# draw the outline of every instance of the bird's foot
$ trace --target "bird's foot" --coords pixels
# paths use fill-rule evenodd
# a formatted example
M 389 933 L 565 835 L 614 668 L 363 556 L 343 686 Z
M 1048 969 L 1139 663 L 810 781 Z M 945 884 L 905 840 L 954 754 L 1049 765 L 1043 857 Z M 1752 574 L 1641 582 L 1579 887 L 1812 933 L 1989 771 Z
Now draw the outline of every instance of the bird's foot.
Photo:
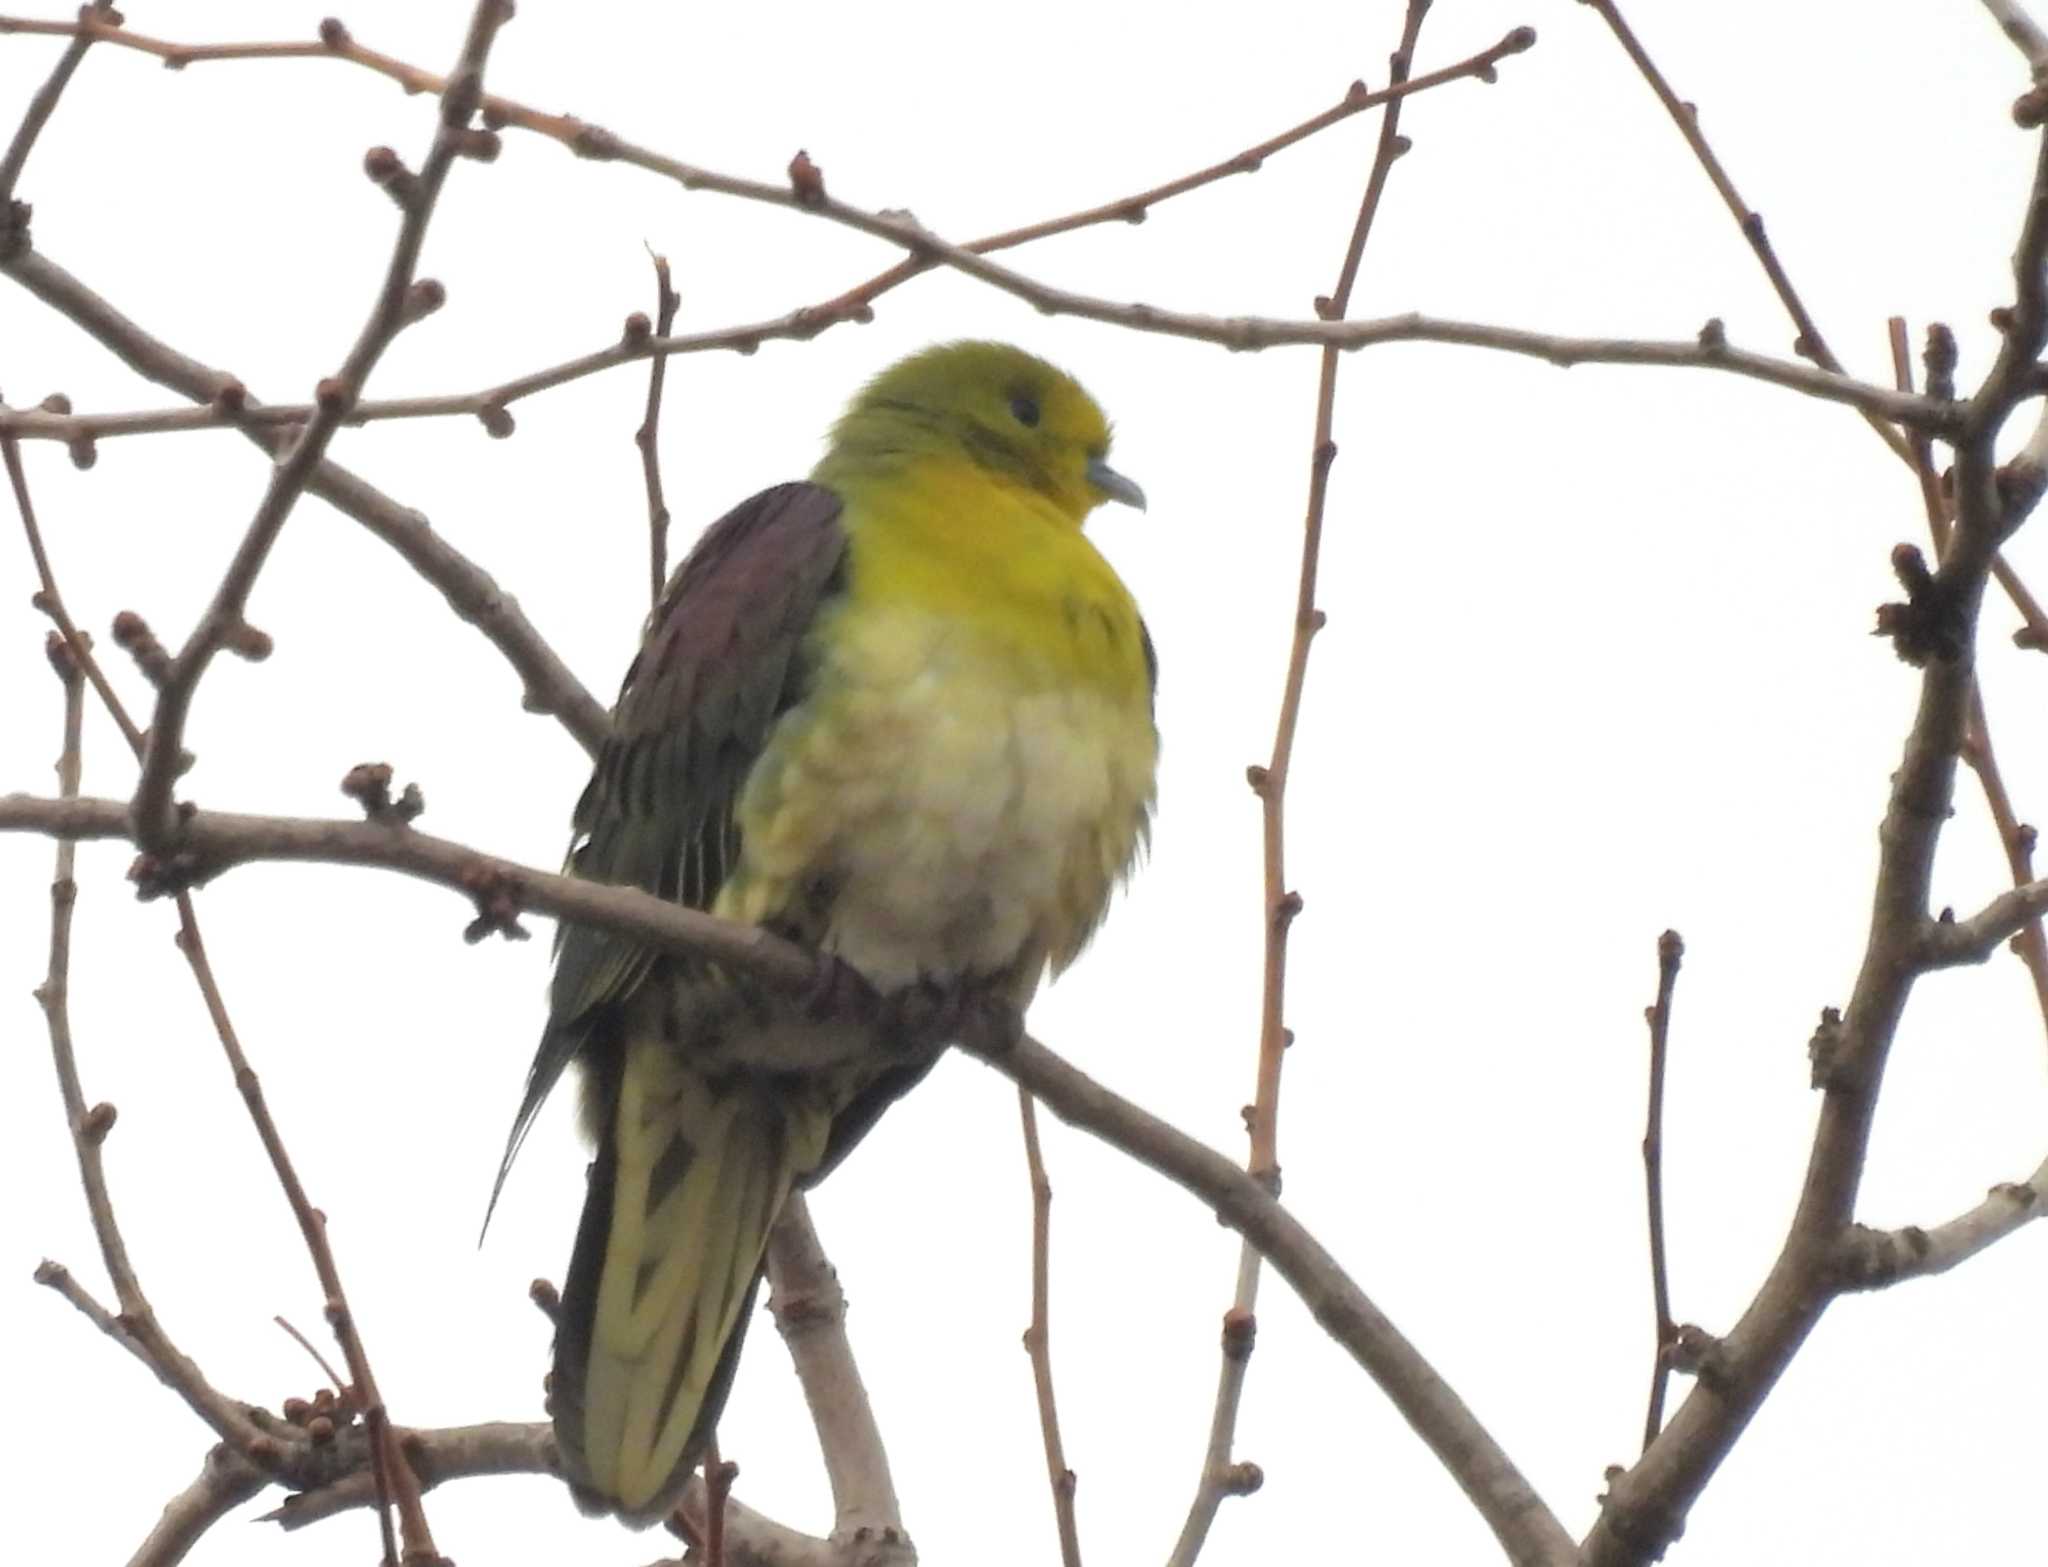
M 1022 1035 L 1022 1012 L 998 983 L 972 978 L 948 983 L 926 976 L 882 999 L 878 1028 L 891 1044 L 908 1052 L 924 1052 L 955 1043 L 969 1044 L 979 1051 L 999 1053 L 1012 1047 Z
M 832 952 L 819 953 L 816 976 L 802 999 L 805 1016 L 817 1021 L 841 1020 L 872 1021 L 884 1015 L 887 1003 L 861 973 Z

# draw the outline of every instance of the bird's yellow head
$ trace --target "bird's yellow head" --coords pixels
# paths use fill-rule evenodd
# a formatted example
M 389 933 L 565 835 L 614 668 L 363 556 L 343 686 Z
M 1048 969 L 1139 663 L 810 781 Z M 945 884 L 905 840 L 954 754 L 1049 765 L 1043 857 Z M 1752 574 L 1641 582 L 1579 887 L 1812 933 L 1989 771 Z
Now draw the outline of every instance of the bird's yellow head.
M 840 474 L 936 459 L 968 460 L 991 481 L 1043 493 L 1077 528 L 1097 505 L 1112 500 L 1143 508 L 1146 500 L 1137 484 L 1107 465 L 1111 426 L 1099 406 L 1075 380 L 1054 366 L 1011 345 L 970 341 L 933 346 L 882 371 L 858 393 L 832 431 L 831 448 L 815 475 L 828 484 Z

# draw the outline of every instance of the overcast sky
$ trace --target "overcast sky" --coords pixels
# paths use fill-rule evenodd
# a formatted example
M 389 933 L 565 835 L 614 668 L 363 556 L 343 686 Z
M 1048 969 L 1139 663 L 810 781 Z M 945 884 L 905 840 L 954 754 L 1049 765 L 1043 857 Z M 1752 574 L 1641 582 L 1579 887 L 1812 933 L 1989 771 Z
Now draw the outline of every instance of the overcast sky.
M 1675 1311 L 1717 1332 L 1747 1303 L 1783 1236 L 1815 1119 L 1804 1047 L 1821 1006 L 1844 1002 L 1863 939 L 1878 820 L 1917 682 L 1868 631 L 1894 544 L 1924 532 L 1915 486 L 1852 411 L 1697 370 L 1556 369 L 1457 347 L 1391 346 L 1344 361 L 1323 595 L 1289 824 L 1297 923 L 1281 1139 L 1288 1202 L 1453 1383 L 1575 1535 L 1639 1440 L 1652 1346 L 1638 1145 L 1656 934 L 1684 933 L 1666 1142 Z M 1246 354 L 1057 318 L 942 273 L 813 343 L 673 361 L 662 452 L 679 545 L 742 496 L 809 470 L 834 411 L 872 370 L 933 339 L 1000 336 L 1070 367 L 1117 420 L 1116 461 L 1152 499 L 1092 529 L 1141 602 L 1159 651 L 1163 773 L 1154 855 L 1087 958 L 1034 1009 L 1034 1031 L 1105 1081 L 1235 1156 L 1256 1053 L 1260 911 L 1257 811 L 1242 770 L 1268 750 L 1291 614 L 1317 367 L 1310 350 Z M 491 60 L 491 85 L 706 166 L 772 181 L 803 146 L 837 195 L 964 239 L 1130 193 L 1231 154 L 1384 77 L 1400 4 L 663 7 L 525 0 Z M 584 1166 L 563 1101 L 537 1127 L 482 1251 L 474 1234 L 542 1014 L 548 943 L 463 945 L 460 899 L 366 871 L 248 868 L 205 891 L 199 907 L 230 1006 L 334 1245 L 393 1416 L 415 1426 L 538 1417 L 549 1330 L 524 1291 L 566 1264 Z M 2007 114 L 2026 70 L 1977 4 L 1726 0 L 1633 8 L 1845 361 L 1888 382 L 1887 315 L 1955 325 L 1967 387 L 1988 363 L 2034 152 Z M 108 47 L 90 54 L 23 178 L 38 246 L 147 327 L 274 400 L 298 399 L 337 365 L 370 302 L 397 217 L 358 169 L 370 144 L 423 155 L 434 105 L 326 60 L 161 67 Z M 1439 0 L 1417 66 L 1446 64 L 1529 22 L 1541 41 L 1500 75 L 1416 98 L 1353 313 L 1424 312 L 1569 332 L 1684 338 L 1718 315 L 1737 344 L 1785 354 L 1792 332 L 1709 184 L 1594 12 L 1566 0 Z M 1695 1511 L 1673 1563 L 2036 1561 L 2047 1236 L 2027 1231 L 1947 1277 L 1837 1304 Z M 946 1062 L 814 1200 L 923 1561 L 1002 1567 L 1057 1559 L 1025 1355 L 1029 1206 L 1009 1084 L 967 1059 Z M 193 714 L 187 795 L 204 806 L 329 816 L 351 764 L 384 759 L 425 790 L 430 829 L 537 866 L 556 864 L 587 762 L 483 640 L 355 523 L 303 501 L 251 602 L 276 656 L 216 663 Z M 319 1382 L 272 1315 L 320 1331 L 320 1295 L 157 905 L 136 905 L 109 844 L 82 849 L 73 1013 L 87 1095 L 120 1107 L 106 1158 L 138 1266 L 165 1326 L 231 1394 L 272 1405 Z M 644 243 L 672 258 L 686 331 L 763 318 L 833 295 L 894 259 L 889 247 L 799 215 L 699 194 L 511 132 L 495 165 L 455 168 L 422 261 L 450 302 L 390 351 L 373 393 L 466 391 L 607 343 L 653 293 Z M 175 1399 L 28 1276 L 46 1254 L 101 1287 L 31 989 L 44 967 L 48 845 L 0 839 L 0 1322 L 12 1351 L 4 1448 L 16 1541 L 83 1564 L 124 1561 L 211 1440 Z M 1053 1342 L 1085 1553 L 1098 1564 L 1161 1561 L 1195 1486 L 1237 1247 L 1194 1199 L 1056 1123 Z M 632 649 L 646 595 L 636 366 L 525 402 L 505 442 L 466 419 L 344 430 L 333 450 L 496 575 L 590 688 L 608 701 Z M 1269 1279 L 1238 1442 L 1267 1485 L 1223 1508 L 1208 1561 L 1490 1562 L 1492 1537 L 1362 1371 Z M 1878 1225 L 1940 1222 L 2039 1164 L 2048 1132 L 2048 1052 L 2021 966 L 2007 957 L 1923 985 L 1899 1039 L 1860 1210 Z M 1013 253 L 1020 269 L 1086 293 L 1208 312 L 1305 316 L 1332 284 L 1375 134 L 1371 115 L 1151 215 Z M 26 453 L 44 527 L 73 611 L 96 632 L 129 607 L 175 647 L 207 598 L 266 480 L 252 447 L 220 431 L 105 443 L 87 474 L 46 444 Z M 529 1478 L 457 1484 L 427 1499 L 441 1548 L 462 1564 L 645 1564 L 665 1542 L 580 1519 L 559 1486 Z M 721 1432 L 749 1503 L 817 1532 L 830 1522 L 822 1470 L 781 1344 L 758 1324 Z M 50 791 L 59 712 L 18 533 L 0 552 L 0 790 Z M 0 284 L 0 389 L 18 406 L 61 388 L 82 411 L 172 404 L 15 286 Z M 1987 599 L 1983 682 L 2020 814 L 2048 814 L 2047 663 L 2010 648 L 2011 608 Z M 209 1567 L 370 1561 L 375 1527 L 359 1513 L 289 1539 L 236 1520 L 194 1556 Z M 468 4 L 381 1 L 345 13 L 363 42 L 438 71 L 454 60 Z M 185 41 L 313 35 L 316 7 L 134 3 L 134 27 Z M 1937 899 L 1972 910 L 2003 885 L 1997 840 L 1967 778 L 1937 872 Z M 0 120 L 10 126 L 59 46 L 0 38 Z M 125 796 L 133 767 L 97 714 L 87 733 L 86 791 Z M 2009 556 L 2044 591 L 2048 553 L 2027 533 Z

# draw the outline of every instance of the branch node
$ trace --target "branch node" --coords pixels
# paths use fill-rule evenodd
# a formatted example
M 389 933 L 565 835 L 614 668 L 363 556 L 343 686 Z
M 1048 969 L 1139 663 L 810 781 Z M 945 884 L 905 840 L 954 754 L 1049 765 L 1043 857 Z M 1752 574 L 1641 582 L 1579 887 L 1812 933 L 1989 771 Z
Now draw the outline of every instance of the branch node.
M 64 684 L 69 685 L 83 678 L 83 671 L 69 641 L 60 630 L 52 629 L 46 634 L 45 649 L 46 657 L 53 671 Z M 88 635 L 82 631 L 77 633 L 89 651 L 91 643 Z
M 73 410 L 72 402 L 67 395 L 61 392 L 53 392 L 42 399 L 38 406 L 44 412 L 60 416 L 69 416 Z
M 578 125 L 570 141 L 571 150 L 579 157 L 600 161 L 614 159 L 619 156 L 620 144 L 618 137 L 602 127 L 586 123 Z
M 353 406 L 356 394 L 348 381 L 338 375 L 321 378 L 315 387 L 314 400 L 321 413 L 331 415 L 344 414 Z
M 1711 354 L 1725 351 L 1728 347 L 1724 320 L 1719 317 L 1712 317 L 1705 322 L 1697 334 L 1698 345 L 1703 351 Z
M 544 1278 L 534 1278 L 529 1287 L 528 1294 L 531 1301 L 551 1323 L 559 1323 L 561 1304 L 559 1290 L 552 1282 Z
M 798 206 L 807 210 L 818 210 L 828 201 L 822 169 L 809 158 L 807 151 L 800 149 L 791 161 L 787 170 L 793 195 Z
M 459 156 L 485 163 L 495 162 L 502 149 L 502 141 L 497 131 L 485 126 L 465 126 L 452 133 L 456 152 Z
M 400 308 L 399 323 L 401 327 L 414 324 L 437 311 L 446 303 L 447 295 L 445 287 L 438 279 L 429 277 L 415 280 L 407 290 Z
M 504 439 L 512 435 L 517 427 L 514 417 L 504 405 L 496 403 L 488 403 L 478 409 L 477 417 L 487 435 L 494 439 Z
M 247 406 L 248 394 L 246 386 L 238 380 L 231 377 L 222 381 L 214 391 L 211 401 L 212 406 L 224 414 L 230 416 L 239 415 Z
M 1808 1043 L 1811 1087 L 1831 1091 L 1848 1086 L 1843 1059 L 1845 1040 L 1840 1009 L 1830 1006 L 1822 1009 L 1819 1022 Z
M 517 876 L 495 867 L 473 867 L 461 877 L 463 888 L 473 897 L 478 916 L 466 926 L 463 933 L 464 940 L 473 945 L 494 934 L 513 940 L 526 940 L 531 934 L 518 922 L 523 889 Z
M 1257 1328 L 1255 1315 L 1251 1310 L 1234 1306 L 1225 1312 L 1222 1321 L 1222 1351 L 1227 1360 L 1242 1362 L 1249 1358 L 1254 1347 Z
M 1230 1496 L 1246 1496 L 1254 1493 L 1262 1487 L 1265 1478 L 1261 1467 L 1252 1461 L 1239 1461 L 1229 1465 L 1221 1474 L 1219 1484 L 1223 1494 Z
M 115 1124 L 118 1112 L 112 1103 L 101 1101 L 86 1112 L 80 1121 L 79 1132 L 82 1139 L 88 1143 L 96 1146 L 102 1143 Z
M 172 660 L 145 620 L 136 612 L 124 609 L 115 615 L 111 628 L 113 639 L 117 645 L 129 654 L 143 675 L 154 687 L 161 688 L 170 673 Z
M 395 801 L 390 793 L 395 770 L 388 764 L 357 764 L 346 774 L 340 785 L 341 791 L 360 805 L 368 820 L 402 827 L 408 825 L 424 811 L 423 796 L 417 784 L 408 784 Z
M 417 202 L 419 191 L 417 178 L 392 147 L 378 145 L 366 151 L 363 163 L 364 172 L 371 181 L 386 192 L 402 211 L 410 214 Z
M 345 24 L 336 18 L 328 17 L 321 21 L 318 28 L 319 41 L 330 51 L 339 51 L 348 47 L 352 42 L 352 37 Z
M 136 856 L 127 873 L 127 879 L 136 886 L 137 900 L 146 902 L 187 890 L 202 880 L 205 868 L 197 855 L 189 850 L 178 850 L 162 856 L 146 852 Z
M 483 96 L 481 71 L 473 65 L 460 70 L 449 79 L 441 95 L 441 124 L 451 132 L 458 132 L 468 126 L 481 104 Z M 500 21 L 504 17 L 500 7 Z
M 1679 1326 L 1665 1353 L 1672 1370 L 1695 1377 L 1703 1386 L 1722 1390 L 1731 1384 L 1733 1376 L 1724 1342 L 1693 1323 Z
M 623 341 L 629 344 L 636 345 L 644 343 L 650 339 L 653 329 L 652 321 L 645 312 L 636 310 L 625 318 L 622 333 Z
M 1944 401 L 1953 401 L 1956 393 L 1955 378 L 1959 363 L 1959 352 L 1954 332 L 1945 323 L 1935 322 L 1927 326 L 1923 354 L 1926 390 L 1928 397 Z
M 2048 118 L 2048 87 L 2037 85 L 2019 96 L 2013 103 L 2011 111 L 2012 119 L 2017 127 L 2024 130 L 2038 129 Z
M 81 471 L 89 470 L 95 465 L 97 458 L 97 446 L 95 440 L 89 435 L 80 435 L 66 442 L 67 453 L 74 467 Z
M 274 652 L 274 639 L 267 633 L 239 618 L 224 635 L 224 646 L 231 652 L 249 662 L 263 662 Z
M 1890 639 L 1898 657 L 1910 665 L 1923 668 L 1933 661 L 1952 662 L 1963 657 L 1967 636 L 1966 618 L 1959 605 L 1930 569 L 1918 548 L 1910 543 L 1897 544 L 1891 554 L 1891 565 L 1907 596 L 1906 602 L 1879 605 L 1873 635 Z

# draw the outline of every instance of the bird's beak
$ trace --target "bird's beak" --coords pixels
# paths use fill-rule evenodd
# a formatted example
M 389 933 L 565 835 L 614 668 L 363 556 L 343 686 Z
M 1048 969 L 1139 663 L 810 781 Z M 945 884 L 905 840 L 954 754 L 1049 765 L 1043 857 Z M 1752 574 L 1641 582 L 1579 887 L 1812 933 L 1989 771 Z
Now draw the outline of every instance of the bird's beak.
M 1142 488 L 1133 480 L 1113 469 L 1102 458 L 1091 458 L 1086 467 L 1086 478 L 1107 499 L 1127 504 L 1141 511 L 1146 509 L 1146 499 Z

